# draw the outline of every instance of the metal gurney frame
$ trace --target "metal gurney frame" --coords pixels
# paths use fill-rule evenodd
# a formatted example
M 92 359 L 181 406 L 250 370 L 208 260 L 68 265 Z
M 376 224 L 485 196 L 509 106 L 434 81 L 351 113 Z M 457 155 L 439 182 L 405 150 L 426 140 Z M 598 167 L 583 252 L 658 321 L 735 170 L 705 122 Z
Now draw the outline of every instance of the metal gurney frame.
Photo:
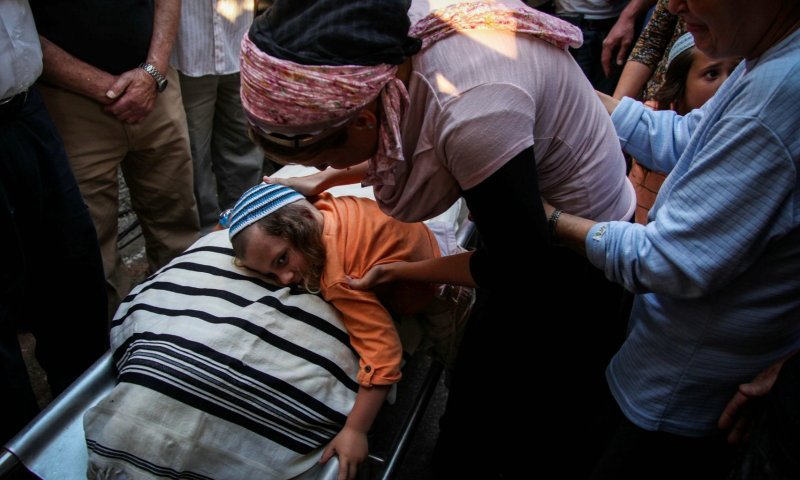
M 9 478 L 16 471 L 24 469 L 45 480 L 72 480 L 85 477 L 88 454 L 85 442 L 83 426 L 83 415 L 114 388 L 116 380 L 111 352 L 105 354 L 64 392 L 59 396 L 20 432 L 6 444 L 0 452 L 0 480 Z M 443 366 L 433 360 L 427 368 L 419 390 L 415 392 L 410 406 L 384 456 L 370 454 L 367 469 L 371 473 L 369 478 L 391 479 L 397 473 L 442 374 Z M 474 235 L 474 226 L 468 219 L 461 223 L 458 233 L 458 243 L 463 246 L 469 245 Z M 334 457 L 319 474 L 318 480 L 334 480 L 339 466 Z

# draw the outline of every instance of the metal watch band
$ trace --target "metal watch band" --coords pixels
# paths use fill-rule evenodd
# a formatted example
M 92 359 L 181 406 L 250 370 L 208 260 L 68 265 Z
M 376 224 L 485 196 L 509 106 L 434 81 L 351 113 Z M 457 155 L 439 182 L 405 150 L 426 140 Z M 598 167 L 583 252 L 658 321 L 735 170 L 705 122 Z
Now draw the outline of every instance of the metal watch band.
M 166 77 L 160 72 L 151 64 L 144 62 L 139 65 L 139 67 L 146 71 L 150 75 L 151 75 L 156 82 L 158 92 L 163 92 L 166 87 L 168 83 Z

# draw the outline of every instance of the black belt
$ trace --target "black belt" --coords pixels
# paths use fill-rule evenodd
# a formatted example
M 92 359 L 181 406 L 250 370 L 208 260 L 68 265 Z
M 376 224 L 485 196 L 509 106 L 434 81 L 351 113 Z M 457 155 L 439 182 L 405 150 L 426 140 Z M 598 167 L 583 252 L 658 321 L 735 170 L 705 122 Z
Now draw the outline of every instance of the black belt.
M 17 115 L 25 104 L 30 90 L 26 90 L 13 96 L 4 98 L 5 99 L 0 100 L 0 120 L 7 120 Z
M 614 17 L 605 19 L 587 19 L 581 14 L 560 14 L 555 16 L 560 19 L 572 24 L 584 30 L 610 30 L 617 21 L 618 17 Z

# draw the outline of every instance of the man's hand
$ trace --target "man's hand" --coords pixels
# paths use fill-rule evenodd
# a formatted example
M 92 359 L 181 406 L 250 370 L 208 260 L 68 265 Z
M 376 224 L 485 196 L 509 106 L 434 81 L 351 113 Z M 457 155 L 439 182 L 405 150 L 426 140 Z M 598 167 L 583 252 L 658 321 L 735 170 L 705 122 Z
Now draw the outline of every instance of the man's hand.
M 606 77 L 610 77 L 613 68 L 612 61 L 620 68 L 624 64 L 633 42 L 635 18 L 629 18 L 621 16 L 619 18 L 603 41 L 603 47 L 601 55 L 601 63 Z
M 737 444 L 748 436 L 752 421 L 751 412 L 756 400 L 767 395 L 772 388 L 786 359 L 782 359 L 761 372 L 749 383 L 741 384 L 737 392 L 727 404 L 718 421 L 718 427 L 722 430 L 730 430 L 727 439 L 730 444 Z
M 368 452 L 368 443 L 366 433 L 345 426 L 325 448 L 319 463 L 326 463 L 334 454 L 338 456 L 339 466 L 338 480 L 354 480 L 359 465 L 366 459 Z
M 153 109 L 158 94 L 155 80 L 145 71 L 138 67 L 121 74 L 108 90 L 105 96 L 115 101 L 103 109 L 121 121 L 130 124 L 136 124 L 145 119 Z

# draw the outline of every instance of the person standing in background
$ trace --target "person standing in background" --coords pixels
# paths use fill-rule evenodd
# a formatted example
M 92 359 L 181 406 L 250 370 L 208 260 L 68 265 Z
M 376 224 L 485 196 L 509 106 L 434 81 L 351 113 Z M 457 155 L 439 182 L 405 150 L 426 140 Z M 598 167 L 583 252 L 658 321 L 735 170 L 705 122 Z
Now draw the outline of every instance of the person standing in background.
M 142 226 L 149 269 L 152 273 L 182 252 L 198 238 L 199 228 L 192 182 L 192 167 L 185 113 L 183 109 L 177 72 L 169 68 L 168 61 L 178 26 L 180 0 L 126 0 L 111 2 L 92 0 L 53 2 L 34 0 L 31 4 L 41 40 L 44 60 L 43 84 L 40 88 L 45 102 L 62 137 L 73 170 L 98 232 L 109 296 L 109 316 L 113 316 L 117 306 L 130 290 L 130 277 L 122 261 L 117 244 L 119 199 L 118 169 L 120 165 L 130 191 L 132 205 Z
M 0 425 L 0 442 L 5 443 L 39 412 L 18 340 L 17 328 L 29 329 L 36 340 L 36 357 L 47 374 L 52 395 L 57 396 L 108 349 L 107 309 L 102 262 L 93 224 L 72 172 L 61 140 L 34 84 L 42 71 L 42 51 L 28 0 L 3 0 L 0 4 L 0 222 L 3 226 L 0 236 L 0 360 L 0 408 L 4 415 Z
M 583 44 L 577 48 L 571 48 L 570 52 L 596 90 L 609 94 L 613 93 L 620 75 L 621 67 L 614 67 L 608 72 L 604 72 L 602 62 L 603 42 L 620 17 L 621 13 L 627 6 L 628 0 L 611 1 L 607 0 L 553 0 L 554 15 L 579 27 L 583 35 Z
M 619 100 L 626 96 L 642 100 L 646 102 L 652 100 L 664 81 L 664 77 L 670 50 L 677 39 L 686 32 L 686 25 L 679 17 L 669 12 L 668 7 L 668 0 L 660 0 L 656 6 L 650 20 L 642 32 L 633 49 L 627 62 L 624 66 L 613 97 Z
M 263 167 L 263 155 L 247 135 L 247 125 L 240 98 L 239 54 L 241 40 L 254 19 L 253 2 L 249 0 L 196 0 L 182 2 L 179 29 L 170 64 L 178 70 L 184 108 L 186 112 L 194 171 L 194 189 L 202 234 L 211 231 L 217 224 L 220 212 L 231 207 L 246 189 L 260 181 Z

